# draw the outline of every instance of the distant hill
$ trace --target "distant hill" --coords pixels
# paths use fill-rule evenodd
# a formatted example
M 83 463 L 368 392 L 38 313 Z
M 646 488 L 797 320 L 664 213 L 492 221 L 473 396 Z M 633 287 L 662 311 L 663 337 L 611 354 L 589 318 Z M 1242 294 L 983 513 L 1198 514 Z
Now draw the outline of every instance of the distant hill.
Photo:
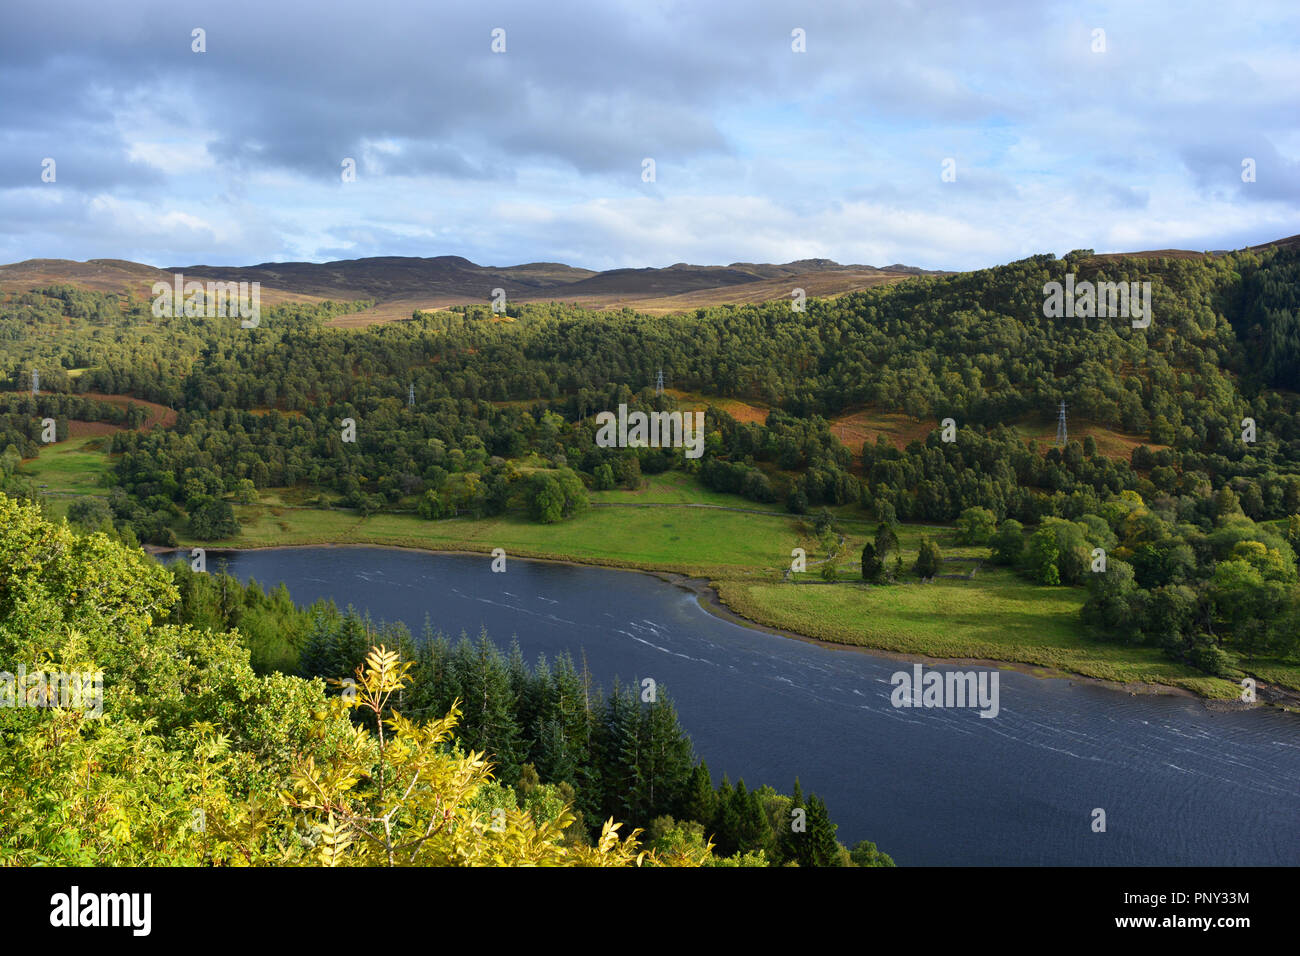
M 1092 257 L 1097 260 L 1112 261 L 1124 258 L 1157 258 L 1186 259 L 1203 258 L 1207 256 L 1228 255 L 1232 250 L 1197 251 L 1176 249 L 1163 249 L 1133 252 L 1099 254 Z M 1275 247 L 1291 247 L 1300 245 L 1300 235 L 1276 240 L 1246 248 L 1257 251 Z
M 828 297 L 922 275 L 952 274 L 895 263 L 887 266 L 843 265 L 828 259 L 804 259 L 781 264 L 737 262 L 725 266 L 678 263 L 663 268 L 621 268 L 598 272 L 553 262 L 535 262 L 511 266 L 482 266 L 458 255 L 427 257 L 372 257 L 323 263 L 299 262 L 265 263 L 243 267 L 191 265 L 160 269 L 126 260 L 95 259 L 84 262 L 55 259 L 33 259 L 0 267 L 0 290 L 18 290 L 64 283 L 98 291 L 131 292 L 147 298 L 154 281 L 170 281 L 177 271 L 199 281 L 260 281 L 263 303 L 373 300 L 374 306 L 333 319 L 333 325 L 360 326 L 407 319 L 415 311 L 488 301 L 496 288 L 504 289 L 509 302 L 564 301 L 597 309 L 626 307 L 653 313 L 680 312 L 704 307 L 788 299 L 793 289 L 802 288 L 808 296 Z M 1130 257 L 1196 258 L 1223 253 L 1167 249 L 1093 256 L 1098 262 Z M 1249 248 L 1300 245 L 1300 235 Z
M 533 263 L 505 268 L 483 267 L 456 255 L 429 258 L 407 257 L 376 257 L 320 263 L 297 262 L 261 264 L 247 267 L 216 267 L 197 265 L 171 267 L 168 271 L 200 274 L 227 281 L 258 281 L 267 286 L 339 300 L 369 298 L 380 302 L 415 296 L 448 296 L 471 301 L 487 300 L 493 287 L 506 287 L 507 297 L 516 298 L 529 293 L 570 286 L 598 273 L 555 263 Z
M 260 281 L 264 302 L 374 299 L 374 307 L 334 320 L 339 325 L 363 325 L 409 318 L 414 310 L 489 301 L 493 289 L 504 288 L 508 301 L 571 301 L 593 308 L 632 308 L 656 312 L 683 311 L 716 304 L 757 302 L 787 298 L 797 286 L 811 296 L 829 296 L 922 274 L 927 270 L 901 265 L 885 267 L 843 265 L 827 259 L 810 259 L 781 264 L 735 263 L 721 267 L 678 263 L 664 268 L 624 268 L 599 272 L 551 262 L 537 262 L 505 267 L 481 266 L 459 256 L 432 257 L 375 257 L 320 263 L 299 262 L 265 263 L 244 267 L 189 265 L 162 269 L 123 260 L 99 259 L 82 262 L 53 259 L 35 259 L 0 267 L 0 289 L 14 290 L 54 284 L 69 284 L 99 291 L 131 291 L 146 298 L 154 281 L 169 281 L 176 272 L 200 281 Z
M 83 262 L 58 259 L 34 259 L 0 266 L 0 291 L 20 291 L 54 285 L 69 285 L 94 291 L 118 293 L 131 292 L 143 298 L 150 298 L 153 284 L 159 281 L 172 282 L 174 273 L 150 266 L 124 260 L 94 259 Z M 261 290 L 261 302 L 265 305 L 274 305 L 289 301 L 319 302 L 327 298 L 264 284 Z M 185 270 L 187 278 L 203 281 L 219 278 L 209 272 Z M 352 293 L 344 298 L 350 300 L 362 297 Z

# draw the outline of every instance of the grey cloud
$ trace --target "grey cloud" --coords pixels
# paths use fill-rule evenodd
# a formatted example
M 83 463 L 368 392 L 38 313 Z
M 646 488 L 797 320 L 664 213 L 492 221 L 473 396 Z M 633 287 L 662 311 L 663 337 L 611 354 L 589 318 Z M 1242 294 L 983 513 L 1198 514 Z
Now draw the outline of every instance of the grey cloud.
M 1300 162 L 1288 160 L 1280 154 L 1271 142 L 1257 135 L 1252 135 L 1232 144 L 1202 142 L 1183 148 L 1181 157 L 1200 188 L 1209 192 L 1232 196 L 1248 201 L 1278 200 L 1300 204 Z M 1242 181 L 1243 161 L 1248 158 L 1255 161 L 1255 182 Z
M 26 245 L 18 221 L 0 221 L 0 248 L 57 250 L 59 242 L 109 256 L 167 246 L 171 262 L 191 243 L 217 243 L 202 259 L 292 256 L 326 234 L 324 254 L 429 254 L 398 202 L 390 205 L 393 222 L 364 222 L 332 236 L 304 207 L 333 205 L 343 157 L 357 158 L 363 178 L 450 181 L 461 216 L 481 200 L 556 206 L 641 192 L 662 202 L 672 194 L 757 197 L 802 218 L 860 200 L 984 228 L 991 210 L 1014 224 L 1039 183 L 1074 192 L 1069 204 L 1100 196 L 1103 210 L 1157 212 L 1162 190 L 1193 184 L 1205 194 L 1257 201 L 1265 222 L 1300 207 L 1300 169 L 1278 149 L 1293 143 L 1300 84 L 1286 83 L 1285 34 L 1296 18 L 1284 4 L 1257 3 L 1252 33 L 1210 3 L 1184 11 L 1159 4 L 1084 12 L 1072 5 L 1009 0 L 993 7 L 952 0 L 925 3 L 836 0 L 808 7 L 775 0 L 659 6 L 634 0 L 467 6 L 400 0 L 379 3 L 149 0 L 116 9 L 97 0 L 52 0 L 7 9 L 0 43 L 0 207 L 23 207 L 44 155 L 58 158 L 61 192 L 154 200 L 159 209 L 226 208 L 241 230 L 219 239 L 197 225 L 170 237 L 141 222 L 113 228 L 84 201 L 32 220 Z M 643 235 L 646 225 L 601 228 L 582 218 L 467 237 L 479 246 L 448 249 L 482 260 L 561 258 L 562 249 L 615 259 L 654 247 Z M 131 159 L 121 120 L 139 113 L 205 142 L 218 170 L 171 174 Z M 820 130 L 806 157 L 792 147 L 770 160 L 754 148 L 753 128 L 764 137 L 786 124 Z M 258 210 L 249 200 L 266 180 L 292 183 L 292 199 Z M 1111 47 L 1103 58 L 1088 54 L 1085 39 L 1097 16 L 1104 16 Z M 958 182 L 942 192 L 936 163 L 944 154 L 958 157 Z M 639 186 L 640 162 L 649 155 L 660 165 L 656 189 Z M 1249 154 L 1259 161 L 1259 182 L 1240 184 L 1240 159 Z M 508 53 L 489 53 L 490 29 L 507 29 Z M 208 53 L 190 52 L 190 29 L 206 28 Z M 807 30 L 807 54 L 789 51 L 793 27 Z M 556 200 L 520 183 L 564 183 Z M 744 250 L 718 248 L 715 262 L 753 257 Z M 690 223 L 670 223 L 669 234 L 690 236 Z M 363 219 L 342 203 L 339 218 Z M 396 142 L 396 153 L 366 146 Z

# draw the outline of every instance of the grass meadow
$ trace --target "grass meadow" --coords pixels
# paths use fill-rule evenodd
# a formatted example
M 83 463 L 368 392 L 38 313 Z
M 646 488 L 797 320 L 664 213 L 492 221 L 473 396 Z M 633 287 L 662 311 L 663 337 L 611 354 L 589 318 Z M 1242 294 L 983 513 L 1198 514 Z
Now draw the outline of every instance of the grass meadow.
M 977 658 L 1017 663 L 1112 681 L 1170 685 L 1217 698 L 1235 697 L 1240 690 L 1230 681 L 1212 678 L 1165 657 L 1158 649 L 1099 643 L 1089 638 L 1079 616 L 1085 593 L 1079 588 L 1038 586 L 987 562 L 987 548 L 958 545 L 950 525 L 904 525 L 899 532 L 904 574 L 899 584 L 871 586 L 860 581 L 861 546 L 874 535 L 875 524 L 854 506 L 835 507 L 836 533 L 816 536 L 812 517 L 788 515 L 778 504 L 764 505 L 705 489 L 687 474 L 671 472 L 647 477 L 641 489 L 592 492 L 593 508 L 553 526 L 538 524 L 519 514 L 426 521 L 411 513 L 382 513 L 364 517 L 351 510 L 308 507 L 316 493 L 298 489 L 267 489 L 256 504 L 233 506 L 242 528 L 238 536 L 218 542 L 199 542 L 177 527 L 180 544 L 236 548 L 337 544 L 361 544 L 488 553 L 499 546 L 509 555 L 656 571 L 674 571 L 709 580 L 727 608 L 755 623 L 830 642 L 938 658 Z M 101 479 L 110 464 L 102 435 L 63 441 L 23 464 L 22 471 L 44 487 L 52 512 L 61 516 L 76 495 L 106 495 Z M 942 574 L 973 575 L 919 582 L 910 571 L 923 535 L 937 542 L 944 558 Z M 1257 672 L 1263 680 L 1300 688 L 1300 667 L 1290 662 L 1269 662 Z M 787 575 L 794 547 L 805 548 L 809 567 L 804 574 Z M 829 558 L 836 567 L 836 584 L 823 583 L 820 564 Z

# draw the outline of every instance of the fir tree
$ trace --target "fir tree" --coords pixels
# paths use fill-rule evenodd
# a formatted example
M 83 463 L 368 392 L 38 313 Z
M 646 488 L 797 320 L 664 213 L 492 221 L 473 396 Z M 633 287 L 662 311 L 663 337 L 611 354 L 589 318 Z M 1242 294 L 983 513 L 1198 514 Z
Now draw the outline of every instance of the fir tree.
M 313 612 L 306 636 L 300 653 L 299 664 L 299 674 L 306 678 L 320 677 L 325 678 L 339 676 L 333 672 L 334 662 L 337 656 L 336 613 L 333 621 L 324 608 L 318 608 Z
M 873 582 L 878 580 L 883 570 L 882 561 L 877 556 L 876 547 L 869 541 L 863 547 L 861 557 L 861 576 L 864 581 Z
M 704 825 L 706 830 L 712 826 L 717 810 L 717 793 L 713 785 L 707 765 L 702 760 L 691 771 L 682 803 L 678 814 L 682 819 L 697 821 Z
M 899 540 L 892 524 L 882 521 L 875 532 L 874 547 L 878 559 L 883 563 L 888 553 L 892 551 L 897 551 L 899 547 Z
M 795 779 L 790 806 L 790 812 L 778 836 L 778 848 L 782 861 L 799 859 L 800 845 L 807 839 L 807 809 L 799 778 Z M 796 821 L 800 823 L 796 830 Z
M 680 726 L 675 709 L 667 695 L 661 690 L 656 699 L 642 710 L 641 733 L 644 744 L 640 764 L 640 781 L 641 791 L 638 795 L 647 814 L 666 808 L 676 808 L 682 801 L 690 781 L 694 757 L 692 744 Z
M 607 700 L 601 730 L 599 751 L 604 814 L 628 820 L 639 825 L 649 821 L 638 814 L 644 811 L 641 792 L 641 748 L 639 708 L 630 690 L 616 680 L 613 690 Z
M 467 745 L 487 752 L 495 765 L 495 774 L 499 779 L 515 780 L 519 772 L 519 749 L 520 731 L 514 715 L 514 702 L 507 669 L 496 647 L 483 632 L 478 643 L 470 651 L 468 679 L 465 683 L 464 713 L 462 726 Z
M 727 856 L 735 853 L 737 848 L 736 833 L 739 827 L 733 804 L 734 790 L 725 773 L 717 790 L 716 809 L 712 825 L 719 856 Z
M 937 545 L 928 537 L 923 536 L 919 546 L 918 556 L 914 568 L 918 576 L 924 579 L 932 578 L 939 571 L 941 556 Z
M 734 837 L 738 852 L 744 853 L 762 850 L 770 857 L 774 851 L 774 842 L 769 821 L 756 791 L 746 791 L 743 779 L 738 781 L 732 799 L 735 810 L 735 828 Z
M 597 818 L 605 805 L 603 770 L 596 758 L 596 749 L 593 743 L 593 728 L 597 722 L 589 707 L 589 696 L 582 680 L 575 668 L 571 655 L 566 651 L 557 658 L 550 672 L 543 696 L 542 713 L 546 719 L 557 721 L 563 731 L 566 749 L 575 768 L 572 782 L 585 799 L 584 809 L 592 819 Z
M 830 819 L 827 809 L 821 798 L 814 794 L 809 796 L 807 803 L 807 831 L 799 842 L 796 857 L 801 867 L 822 867 L 836 865 L 839 852 L 839 845 L 835 838 L 837 827 Z
M 523 658 L 522 651 L 516 639 L 512 639 L 507 660 L 507 669 L 511 694 L 515 705 L 514 717 L 519 728 L 534 728 L 543 707 L 544 690 L 537 678 L 530 672 Z M 527 752 L 522 755 L 526 760 L 534 757 L 525 741 L 524 748 Z
M 541 777 L 549 782 L 567 782 L 573 785 L 578 776 L 578 767 L 561 723 L 555 719 L 543 721 L 539 718 L 536 723 L 534 734 L 535 738 L 536 766 Z

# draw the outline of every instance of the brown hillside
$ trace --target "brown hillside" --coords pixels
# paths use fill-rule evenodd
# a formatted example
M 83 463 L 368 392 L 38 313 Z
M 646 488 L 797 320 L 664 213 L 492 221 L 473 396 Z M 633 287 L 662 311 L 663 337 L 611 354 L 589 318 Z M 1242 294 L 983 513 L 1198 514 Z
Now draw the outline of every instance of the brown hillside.
M 151 299 L 151 287 L 157 281 L 174 282 L 174 272 L 124 260 L 96 259 L 84 262 L 56 259 L 34 259 L 0 266 L 0 291 L 21 291 L 54 285 L 71 285 L 92 291 L 121 294 L 131 293 L 143 299 Z M 261 303 L 268 306 L 291 302 L 321 302 L 324 298 L 271 286 L 264 283 L 260 291 Z M 227 281 L 210 273 L 195 268 L 182 270 L 187 280 L 206 281 Z M 349 299 L 361 297 L 350 294 Z

